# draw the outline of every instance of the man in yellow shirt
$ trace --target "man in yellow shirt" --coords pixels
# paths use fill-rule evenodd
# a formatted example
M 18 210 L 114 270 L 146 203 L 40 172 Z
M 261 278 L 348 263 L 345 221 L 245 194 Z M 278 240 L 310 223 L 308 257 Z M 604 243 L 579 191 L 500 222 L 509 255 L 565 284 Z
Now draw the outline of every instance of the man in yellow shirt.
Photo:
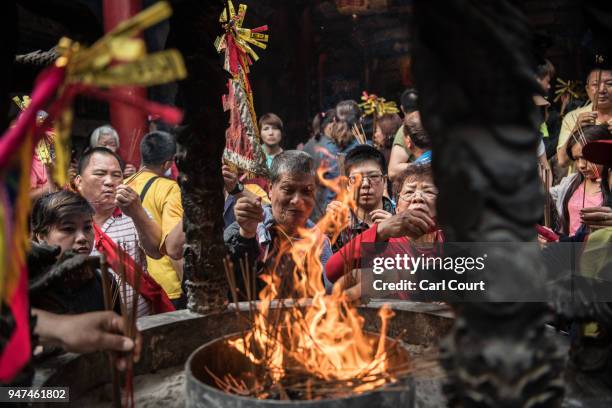
M 177 309 L 184 308 L 185 298 L 181 288 L 182 274 L 182 249 L 184 242 L 184 234 L 182 228 L 183 211 L 180 188 L 175 181 L 167 178 L 176 152 L 176 142 L 171 134 L 160 131 L 154 131 L 144 136 L 140 145 L 141 153 L 141 168 L 135 175 L 126 181 L 140 196 L 143 207 L 147 209 L 161 229 L 160 251 L 164 256 L 158 260 L 147 257 L 148 269 L 149 274 L 161 285 Z
M 577 126 L 577 124 L 584 125 L 605 123 L 612 124 L 612 70 L 608 69 L 592 69 L 588 76 L 585 88 L 590 102 L 585 106 L 574 110 L 566 114 L 563 120 L 559 136 L 557 148 L 557 156 L 559 164 L 565 168 L 571 165 L 571 159 L 567 156 L 565 146 L 571 134 Z M 598 99 L 597 111 L 593 111 L 593 101 Z M 570 166 L 570 172 L 574 171 Z

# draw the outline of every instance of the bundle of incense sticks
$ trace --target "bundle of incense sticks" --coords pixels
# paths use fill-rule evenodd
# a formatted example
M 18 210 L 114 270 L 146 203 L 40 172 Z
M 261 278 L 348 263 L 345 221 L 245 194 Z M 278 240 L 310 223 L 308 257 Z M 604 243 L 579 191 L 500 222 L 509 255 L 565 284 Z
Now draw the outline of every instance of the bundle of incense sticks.
M 104 254 L 100 254 L 100 263 L 103 292 L 105 310 L 113 310 L 115 302 L 115 293 L 113 293 L 112 277 L 108 269 L 108 265 Z M 112 395 L 113 407 L 117 408 L 121 406 L 120 396 L 119 373 L 115 365 L 115 361 L 117 356 L 117 352 L 108 352 L 109 364 L 112 380 Z
M 119 243 L 120 251 L 118 251 L 119 263 L 118 271 L 114 271 L 118 278 L 118 282 L 114 286 L 116 290 L 113 290 L 113 283 L 114 279 L 110 272 L 104 255 L 101 255 L 101 268 L 104 302 L 106 310 L 113 310 L 115 302 L 119 301 L 123 322 L 124 332 L 125 336 L 131 338 L 135 343 L 137 334 L 136 319 L 137 321 L 138 300 L 142 275 L 142 270 L 139 268 L 135 268 L 135 281 L 130 295 L 130 290 L 128 290 L 128 281 L 126 275 L 125 265 L 129 256 L 127 245 L 124 243 Z M 125 375 L 124 394 L 124 407 L 134 407 L 134 398 L 133 379 L 134 375 L 132 351 L 126 356 L 127 362 L 127 367 Z M 113 352 L 109 354 L 109 361 L 112 378 L 113 391 L 112 395 L 114 407 L 121 407 L 121 392 L 119 384 L 119 373 L 115 366 L 115 361 L 118 354 Z
M 365 137 L 365 132 L 361 124 L 359 124 L 355 123 L 352 128 L 351 130 L 353 135 L 357 141 L 361 144 L 366 144 L 367 142 L 366 135 Z
M 125 185 L 129 185 L 145 170 L 142 168 L 140 169 L 126 180 L 123 182 Z
M 135 152 L 138 145 L 139 138 L 137 137 L 141 130 L 135 129 L 132 132 L 132 137 L 130 141 L 127 158 L 130 159 L 133 157 Z
M 131 292 L 131 297 L 129 294 L 126 273 L 124 265 L 127 263 L 127 257 L 129 257 L 128 249 L 126 243 L 120 243 L 119 247 L 123 250 L 118 252 L 120 269 L 117 272 L 120 282 L 120 287 L 121 293 L 120 298 L 121 312 L 124 325 L 125 335 L 130 338 L 135 342 L 137 333 L 136 319 L 137 319 L 138 302 L 142 272 L 141 268 L 135 268 L 134 285 Z M 127 356 L 127 367 L 125 375 L 124 396 L 124 407 L 134 407 L 134 396 L 133 379 L 134 375 L 132 351 Z M 138 248 L 138 241 L 134 245 Z

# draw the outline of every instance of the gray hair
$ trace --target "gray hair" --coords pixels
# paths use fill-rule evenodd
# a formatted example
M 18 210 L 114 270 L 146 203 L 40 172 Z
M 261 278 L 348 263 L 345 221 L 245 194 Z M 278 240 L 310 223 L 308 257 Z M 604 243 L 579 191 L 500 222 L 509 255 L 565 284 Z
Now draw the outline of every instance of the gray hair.
M 307 152 L 296 150 L 288 150 L 280 153 L 274 157 L 270 170 L 270 178 L 271 184 L 278 182 L 283 174 L 300 174 L 315 175 L 314 170 L 314 163 L 312 158 Z
M 118 147 L 120 146 L 119 136 L 116 130 L 112 126 L 108 125 L 104 125 L 97 128 L 93 131 L 90 137 L 90 145 L 92 148 L 97 146 L 99 141 L 100 137 L 104 135 L 108 135 L 112 136 L 115 140 Z

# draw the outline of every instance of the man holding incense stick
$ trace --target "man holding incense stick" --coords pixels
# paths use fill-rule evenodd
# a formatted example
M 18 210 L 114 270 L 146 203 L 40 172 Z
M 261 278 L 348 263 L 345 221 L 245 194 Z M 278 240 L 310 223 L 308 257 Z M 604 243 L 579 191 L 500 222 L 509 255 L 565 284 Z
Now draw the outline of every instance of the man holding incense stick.
M 142 254 L 141 249 L 151 258 L 157 259 L 161 258 L 160 247 L 161 229 L 150 217 L 142 206 L 140 198 L 132 188 L 123 184 L 123 174 L 121 170 L 121 160 L 115 153 L 108 149 L 100 147 L 96 147 L 85 153 L 80 159 L 75 184 L 80 194 L 88 201 L 95 211 L 94 222 L 97 228 L 96 233 L 96 240 L 97 244 L 104 238 L 109 239 L 124 250 L 146 272 L 146 261 Z M 137 305 L 138 317 L 150 314 L 152 299 L 146 299 L 141 291 Z M 128 298 L 131 296 L 131 285 L 128 289 Z M 97 255 L 98 245 L 92 254 Z
M 282 292 L 278 294 L 279 298 L 291 297 L 292 285 L 288 278 L 292 270 L 292 261 L 284 249 L 302 239 L 303 229 L 310 228 L 313 234 L 322 234 L 309 219 L 315 204 L 315 180 L 313 159 L 306 152 L 290 150 L 281 153 L 274 158 L 270 172 L 271 187 L 270 192 L 271 206 L 263 205 L 259 197 L 246 196 L 239 199 L 234 208 L 236 219 L 224 232 L 224 239 L 233 264 L 238 289 L 242 300 L 253 286 L 257 292 L 263 288 L 261 280 L 256 277 L 267 270 L 274 269 L 276 273 L 284 279 Z M 329 241 L 326 237 L 319 235 L 321 239 L 320 257 L 321 265 L 325 265 L 332 253 Z M 253 275 L 244 274 L 240 267 L 241 262 L 246 262 L 249 268 L 256 263 Z M 243 275 L 249 284 L 244 286 Z M 250 298 L 257 298 L 254 292 Z
M 346 156 L 344 166 L 345 175 L 348 179 L 348 188 L 354 192 L 356 208 L 353 212 L 347 204 L 334 200 L 328 205 L 326 211 L 341 216 L 345 215 L 349 217 L 347 227 L 341 231 L 334 245 L 334 251 L 338 250 L 357 235 L 365 231 L 375 224 L 379 223 L 395 214 L 395 203 L 384 195 L 387 182 L 386 165 L 384 154 L 370 145 L 360 145 L 351 150 Z
M 606 124 L 612 127 L 612 69 L 608 67 L 592 69 L 587 78 L 586 90 L 590 103 L 583 107 L 570 112 L 565 117 L 562 124 L 557 147 L 557 154 L 559 165 L 566 167 L 570 165 L 571 161 L 570 157 L 566 153 L 566 145 L 570 136 L 576 128 L 588 125 L 601 124 Z

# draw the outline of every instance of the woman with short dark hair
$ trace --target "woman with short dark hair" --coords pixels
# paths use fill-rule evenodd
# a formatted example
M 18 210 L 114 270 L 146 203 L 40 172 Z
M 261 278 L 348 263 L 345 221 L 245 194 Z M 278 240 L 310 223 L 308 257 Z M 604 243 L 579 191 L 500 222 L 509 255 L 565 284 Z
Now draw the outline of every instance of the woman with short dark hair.
M 87 256 L 91 253 L 94 243 L 93 215 L 94 211 L 87 201 L 80 195 L 70 191 L 64 190 L 41 197 L 34 205 L 31 217 L 31 229 L 33 245 L 46 245 L 58 247 L 57 260 L 62 260 L 76 256 Z M 99 310 L 104 310 L 104 305 L 101 282 L 96 268 L 88 266 L 87 262 L 83 262 L 83 267 L 61 273 L 56 276 L 30 276 L 30 282 L 38 282 L 45 281 L 45 285 L 37 285 L 35 292 L 31 296 L 31 302 L 34 307 L 56 313 L 80 313 Z M 48 274 L 50 271 L 40 271 Z

